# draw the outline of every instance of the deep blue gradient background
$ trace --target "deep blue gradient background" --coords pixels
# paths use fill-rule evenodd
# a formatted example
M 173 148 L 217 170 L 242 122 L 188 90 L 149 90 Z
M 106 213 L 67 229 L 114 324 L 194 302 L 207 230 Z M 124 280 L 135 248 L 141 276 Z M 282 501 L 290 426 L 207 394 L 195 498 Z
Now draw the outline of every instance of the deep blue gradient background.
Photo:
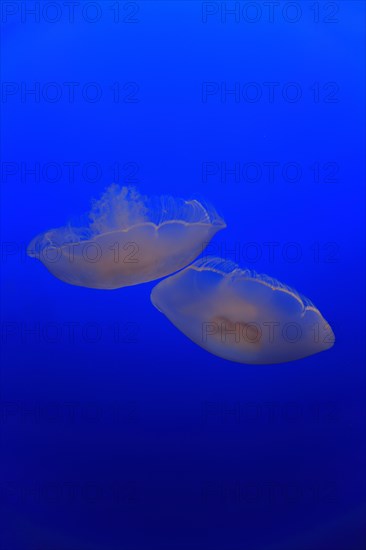
M 364 213 L 365 91 L 364 72 L 365 4 L 361 1 L 279 3 L 271 17 L 265 2 L 238 2 L 240 14 L 224 16 L 234 2 L 171 1 L 78 2 L 73 23 L 63 2 L 40 2 L 40 21 L 26 12 L 35 2 L 3 2 L 2 9 L 2 198 L 2 370 L 1 399 L 2 550 L 151 550 L 192 548 L 210 550 L 359 550 L 364 547 L 365 445 L 365 312 Z M 260 366 L 234 364 L 208 354 L 176 330 L 149 302 L 153 283 L 109 292 L 68 286 L 50 275 L 42 264 L 25 256 L 25 247 L 37 233 L 61 225 L 88 210 L 91 197 L 98 197 L 111 182 L 135 184 L 143 194 L 201 195 L 215 205 L 229 226 L 215 237 L 209 251 L 281 280 L 312 299 L 333 327 L 337 340 L 331 351 L 288 364 Z M 297 182 L 280 175 L 285 163 L 296 163 L 303 173 Z M 232 89 L 237 82 L 250 96 L 236 98 L 216 91 L 222 86 Z M 254 163 L 248 177 L 225 174 L 226 168 Z M 268 175 L 265 162 L 279 163 L 273 180 Z M 298 101 L 290 101 L 294 87 L 285 88 L 290 81 L 302 92 Z M 40 84 L 40 98 L 20 92 Z M 67 82 L 75 82 L 75 100 L 69 99 Z M 263 92 L 260 100 L 249 101 L 254 88 Z M 269 82 L 277 83 L 273 98 L 268 97 Z M 95 88 L 102 92 L 98 101 L 90 102 Z M 254 168 L 259 166 L 263 174 L 255 181 Z M 66 166 L 76 162 L 73 178 Z M 26 172 L 38 165 L 40 176 Z M 320 167 L 319 177 L 313 176 L 315 162 Z M 204 96 L 207 81 L 213 94 Z M 266 243 L 274 243 L 273 257 Z

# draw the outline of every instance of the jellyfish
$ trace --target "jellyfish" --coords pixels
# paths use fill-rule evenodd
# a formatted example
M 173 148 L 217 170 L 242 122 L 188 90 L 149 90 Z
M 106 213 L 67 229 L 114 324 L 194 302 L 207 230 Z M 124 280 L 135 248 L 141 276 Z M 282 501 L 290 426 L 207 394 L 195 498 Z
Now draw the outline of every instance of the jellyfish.
M 159 282 L 152 290 L 151 299 L 154 306 L 161 312 L 185 335 L 208 352 L 233 362 L 253 364 L 270 364 L 286 362 L 306 357 L 332 347 L 335 339 L 332 329 L 315 306 L 309 300 L 278 281 L 265 275 L 259 275 L 252 271 L 240 269 L 238 265 L 220 258 L 209 257 L 198 260 L 181 271 Z
M 47 231 L 34 238 L 28 246 L 28 254 L 40 260 L 52 274 L 63 281 L 73 285 L 102 289 L 114 289 L 146 282 L 161 278 L 183 268 L 195 259 L 218 231 L 226 227 L 225 223 L 212 207 L 197 200 L 185 200 L 166 196 L 149 198 L 141 195 L 133 188 L 123 187 L 113 184 L 107 189 L 99 200 L 94 200 L 85 225 L 80 227 L 67 226 Z

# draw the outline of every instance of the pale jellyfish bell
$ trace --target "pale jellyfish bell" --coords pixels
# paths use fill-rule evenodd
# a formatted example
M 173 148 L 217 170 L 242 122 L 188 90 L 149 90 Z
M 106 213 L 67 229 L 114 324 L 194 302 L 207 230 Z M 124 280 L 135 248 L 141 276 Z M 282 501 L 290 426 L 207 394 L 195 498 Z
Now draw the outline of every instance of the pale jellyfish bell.
M 135 189 L 112 184 L 105 192 L 100 199 L 93 202 L 87 226 L 79 228 L 68 226 L 48 231 L 34 238 L 28 247 L 28 254 L 39 259 L 54 276 L 70 284 L 92 288 L 111 289 L 134 285 L 163 277 L 183 268 L 195 259 L 218 231 L 226 227 L 225 223 L 211 206 L 206 205 L 196 199 L 188 201 L 167 196 L 149 198 L 139 195 Z
M 152 303 L 181 331 L 194 342 L 212 354 L 235 362 L 254 364 L 267 364 L 291 361 L 308 356 L 332 347 L 335 339 L 332 329 L 315 306 L 308 300 L 292 289 L 269 277 L 239 268 L 236 264 L 217 258 L 205 258 L 197 261 L 183 270 L 163 280 L 154 287 L 151 294 Z

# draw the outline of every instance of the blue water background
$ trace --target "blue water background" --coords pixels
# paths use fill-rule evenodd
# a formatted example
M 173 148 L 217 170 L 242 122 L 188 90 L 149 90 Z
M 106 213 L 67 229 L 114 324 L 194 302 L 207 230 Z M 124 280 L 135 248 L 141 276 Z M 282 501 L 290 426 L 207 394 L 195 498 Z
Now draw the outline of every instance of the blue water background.
M 2 54 L 2 245 L 2 444 L 3 550 L 359 550 L 364 547 L 365 445 L 365 264 L 364 260 L 365 138 L 365 3 L 357 1 L 280 3 L 272 21 L 263 2 L 240 2 L 240 16 L 223 14 L 234 2 L 173 1 L 96 2 L 101 18 L 93 23 L 93 5 L 82 15 L 78 6 L 73 24 L 63 6 L 61 21 L 50 22 L 57 12 L 50 6 L 37 22 L 20 11 L 3 17 Z M 37 233 L 61 225 L 88 210 L 91 198 L 98 197 L 111 182 L 134 185 L 143 193 L 205 198 L 214 204 L 229 226 L 216 236 L 209 250 L 288 284 L 310 298 L 329 321 L 336 335 L 336 345 L 327 352 L 287 364 L 259 366 L 234 364 L 206 353 L 174 328 L 151 304 L 149 296 L 155 282 L 109 292 L 70 286 L 51 276 L 41 263 L 26 257 L 24 248 Z M 34 2 L 3 2 L 19 10 L 32 7 Z M 40 99 L 23 91 L 39 83 Z M 69 99 L 67 82 L 74 82 L 75 100 Z M 225 171 L 236 164 L 241 173 L 236 177 Z M 241 95 L 224 94 L 238 83 Z M 268 163 L 276 163 L 275 177 L 269 177 Z M 269 83 L 275 83 L 273 98 L 268 95 Z M 25 172 L 36 165 L 40 176 Z M 93 90 L 101 91 L 101 97 L 93 102 Z M 70 177 L 69 163 L 75 163 L 74 177 Z

